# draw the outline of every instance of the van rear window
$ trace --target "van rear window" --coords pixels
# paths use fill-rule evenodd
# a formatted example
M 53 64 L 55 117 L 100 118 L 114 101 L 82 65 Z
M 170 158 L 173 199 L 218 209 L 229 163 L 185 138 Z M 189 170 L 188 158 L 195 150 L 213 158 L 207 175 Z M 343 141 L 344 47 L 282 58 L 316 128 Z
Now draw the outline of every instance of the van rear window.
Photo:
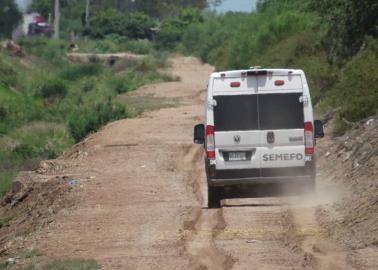
M 259 125 L 261 130 L 284 129 L 299 129 L 304 127 L 303 103 L 299 102 L 300 97 L 303 93 L 290 93 L 288 94 L 266 94 L 258 96 L 259 110 L 259 118 L 260 122 Z
M 229 96 L 215 96 L 214 98 L 217 102 L 217 106 L 214 107 L 214 115 L 215 131 L 232 131 L 236 130 L 240 131 L 247 130 L 264 130 L 287 129 L 298 129 L 303 128 L 304 123 L 303 104 L 298 101 L 302 93 L 289 93 L 287 94 L 269 94 L 251 95 Z
M 258 119 L 257 96 L 255 95 L 242 95 L 238 96 L 215 96 L 214 98 L 218 104 L 214 108 L 214 117 L 215 131 L 226 131 L 237 130 L 241 131 L 246 130 L 254 130 L 258 129 Z

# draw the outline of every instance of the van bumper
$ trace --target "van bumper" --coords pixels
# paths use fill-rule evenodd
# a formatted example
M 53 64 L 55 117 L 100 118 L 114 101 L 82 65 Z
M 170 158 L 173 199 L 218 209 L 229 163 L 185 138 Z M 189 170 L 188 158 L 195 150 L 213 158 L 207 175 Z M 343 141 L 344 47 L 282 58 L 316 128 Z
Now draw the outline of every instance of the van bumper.
M 309 181 L 313 181 L 315 178 L 315 166 L 314 162 L 310 162 L 305 166 L 301 167 L 279 168 L 257 169 L 228 170 L 216 170 L 216 167 L 207 166 L 206 170 L 207 174 L 207 178 L 209 186 L 220 186 L 243 185 L 266 184 L 288 184 L 303 183 Z
M 289 184 L 302 183 L 308 181 L 312 181 L 314 178 L 314 176 L 298 176 L 288 177 L 284 176 L 286 177 L 261 177 L 245 178 L 241 178 L 219 179 L 208 179 L 208 184 L 211 186 L 221 186 L 242 185 L 266 184 Z

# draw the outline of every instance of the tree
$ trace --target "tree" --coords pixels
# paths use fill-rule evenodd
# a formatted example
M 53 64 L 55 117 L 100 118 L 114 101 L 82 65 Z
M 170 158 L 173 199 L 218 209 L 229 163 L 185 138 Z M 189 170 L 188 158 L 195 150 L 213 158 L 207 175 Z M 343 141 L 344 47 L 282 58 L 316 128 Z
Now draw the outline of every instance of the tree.
M 153 0 L 135 0 L 135 9 L 139 11 L 143 12 L 153 17 L 157 17 L 161 18 L 169 16 L 175 16 L 179 15 L 181 9 L 190 7 L 194 8 L 203 9 L 207 7 L 207 1 L 205 0 L 163 0 L 159 1 Z
M 52 3 L 54 3 L 50 0 L 33 0 L 32 4 L 29 9 L 30 12 L 37 12 L 47 18 L 49 14 L 53 13 L 52 12 L 53 7 Z
M 9 38 L 12 36 L 12 32 L 18 25 L 21 21 L 22 19 L 22 15 L 18 9 L 17 5 L 15 4 L 14 0 L 1 0 L 0 3 L 0 37 L 5 37 Z
M 60 36 L 60 0 L 55 0 L 54 7 L 54 38 L 58 39 Z
M 331 1 L 325 0 L 311 0 L 311 8 L 317 11 L 327 25 L 328 29 L 325 41 L 329 56 L 331 62 L 343 63 L 345 60 L 359 52 L 365 41 L 365 37 L 368 36 L 378 37 L 378 15 L 378 2 L 375 0 L 335 0 Z
M 92 15 L 90 21 L 90 27 L 87 28 L 86 33 L 95 38 L 101 38 L 107 35 L 112 34 L 117 34 L 121 36 L 125 36 L 131 39 L 139 39 L 150 38 L 151 34 L 151 28 L 155 26 L 154 22 L 149 16 L 142 13 L 137 12 L 127 13 L 123 13 L 114 9 L 108 9 L 103 11 L 98 12 Z

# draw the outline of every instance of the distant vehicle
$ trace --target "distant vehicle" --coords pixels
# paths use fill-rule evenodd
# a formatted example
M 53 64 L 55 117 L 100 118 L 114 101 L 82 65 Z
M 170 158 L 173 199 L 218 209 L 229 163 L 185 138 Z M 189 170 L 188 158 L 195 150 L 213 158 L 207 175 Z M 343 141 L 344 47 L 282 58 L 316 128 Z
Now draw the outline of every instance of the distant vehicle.
M 23 17 L 23 22 L 13 33 L 13 38 L 16 38 L 22 36 L 51 36 L 53 32 L 51 27 L 43 16 L 38 13 L 32 13 L 30 14 L 24 14 Z
M 51 36 L 52 32 L 52 30 L 49 24 L 48 24 L 43 16 L 38 14 L 27 14 L 29 15 L 24 15 L 24 22 L 26 22 L 26 18 L 28 18 L 28 29 L 27 34 L 30 36 L 39 36 L 37 35 L 44 36 Z
M 205 162 L 208 186 L 208 208 L 220 208 L 222 199 L 237 197 L 241 194 L 230 195 L 226 190 L 230 187 L 253 188 L 257 185 L 268 188 L 269 184 L 275 185 L 282 184 L 291 184 L 300 188 L 301 192 L 305 190 L 312 192 L 315 188 L 315 179 L 316 175 L 314 154 L 315 138 L 320 138 L 324 136 L 323 125 L 321 121 L 313 119 L 313 112 L 309 88 L 304 72 L 301 70 L 252 68 L 247 70 L 239 70 L 213 73 L 209 80 L 205 114 L 205 125 L 201 124 L 194 127 L 194 142 L 198 144 L 204 144 L 206 153 Z

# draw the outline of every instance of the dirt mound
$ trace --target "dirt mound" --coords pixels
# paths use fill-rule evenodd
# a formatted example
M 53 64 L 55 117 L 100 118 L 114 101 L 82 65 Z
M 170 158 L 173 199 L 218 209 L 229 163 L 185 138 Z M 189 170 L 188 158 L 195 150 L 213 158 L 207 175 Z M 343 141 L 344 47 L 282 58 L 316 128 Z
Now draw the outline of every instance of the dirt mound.
M 357 128 L 349 132 L 343 136 L 332 140 L 328 139 L 320 145 L 320 151 L 318 160 L 322 174 L 321 177 L 330 183 L 336 182 L 345 188 L 342 198 L 328 208 L 319 209 L 318 212 L 319 217 L 329 236 L 344 244 L 353 250 L 357 250 L 367 248 L 372 249 L 378 252 L 378 151 L 378 118 L 374 117 L 361 122 Z
M 69 194 L 71 187 L 63 177 L 54 177 L 47 179 L 35 173 L 29 172 L 24 172 L 18 176 L 11 189 L 0 201 L 0 257 L 15 252 L 20 248 L 23 248 L 23 237 L 27 234 L 43 227 L 47 224 L 54 222 L 54 215 L 64 208 L 68 208 L 73 204 Z

